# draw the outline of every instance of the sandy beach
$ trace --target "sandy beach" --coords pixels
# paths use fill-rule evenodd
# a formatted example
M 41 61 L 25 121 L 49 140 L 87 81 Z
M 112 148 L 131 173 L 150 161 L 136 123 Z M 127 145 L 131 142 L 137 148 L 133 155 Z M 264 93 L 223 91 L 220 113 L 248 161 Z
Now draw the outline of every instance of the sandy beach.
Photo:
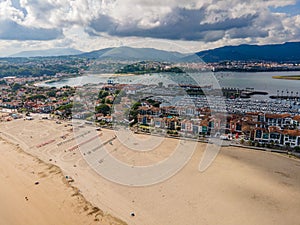
M 48 225 L 53 224 L 72 225 L 76 224 L 89 225 L 103 224 L 108 225 L 115 224 L 121 225 L 125 223 L 105 213 L 98 208 L 87 202 L 76 187 L 71 186 L 58 167 L 41 161 L 37 158 L 23 152 L 23 150 L 13 144 L 7 142 L 0 138 L 0 202 L 0 224 L 11 225 L 19 225 L 23 224 L 32 225 Z
M 288 224 L 299 224 L 300 218 L 300 161 L 277 154 L 232 147 L 224 147 L 210 167 L 204 172 L 198 172 L 199 163 L 206 147 L 205 143 L 198 143 L 197 148 L 188 164 L 174 176 L 164 182 L 145 187 L 130 187 L 111 182 L 101 176 L 88 166 L 80 151 L 73 147 L 78 144 L 74 138 L 72 127 L 65 122 L 58 124 L 51 120 L 41 120 L 37 118 L 31 121 L 18 120 L 0 123 L 0 137 L 6 141 L 1 141 L 0 172 L 1 201 L 0 208 L 0 224 L 20 224 L 19 221 L 30 221 L 24 224 L 121 224 L 120 220 L 114 219 L 112 215 L 129 224 L 142 225 L 225 224 L 231 225 L 240 224 L 250 225 L 257 224 L 271 225 Z M 138 153 L 128 150 L 117 138 L 107 145 L 108 150 L 118 159 L 128 163 L 149 164 L 161 160 L 171 153 L 171 149 L 177 144 L 178 140 L 168 139 L 159 145 L 156 150 L 148 153 Z M 104 129 L 100 132 L 102 141 L 109 140 L 115 135 L 114 131 Z M 89 215 L 93 207 L 98 207 L 101 213 Z M 75 180 L 71 184 L 75 189 L 66 182 L 65 175 Z M 89 210 L 85 211 L 85 204 L 90 206 Z M 74 195 L 74 190 L 83 195 Z M 33 156 L 22 153 L 23 150 Z M 98 223 L 102 219 L 107 223 Z M 141 138 L 148 138 L 142 134 Z M 130 216 L 133 211 L 135 216 Z M 39 184 L 35 185 L 38 180 Z

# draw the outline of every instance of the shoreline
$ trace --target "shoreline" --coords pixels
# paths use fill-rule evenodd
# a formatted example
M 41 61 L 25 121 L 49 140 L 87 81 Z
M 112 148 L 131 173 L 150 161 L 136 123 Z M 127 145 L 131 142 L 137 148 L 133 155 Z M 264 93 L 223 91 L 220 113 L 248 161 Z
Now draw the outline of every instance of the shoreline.
M 46 80 L 40 82 L 36 82 L 32 85 L 39 87 L 39 86 L 43 87 L 47 87 L 49 84 L 59 82 L 66 79 L 75 78 L 84 76 L 88 76 L 84 74 L 78 74 L 78 76 L 76 75 L 66 76 L 59 78 L 54 78 Z M 94 76 L 101 75 L 101 77 L 109 78 L 120 77 L 124 77 L 139 76 L 139 74 L 127 73 L 129 74 L 115 73 L 117 74 L 110 73 L 106 73 L 108 74 L 89 74 L 92 75 L 96 75 Z
M 292 76 L 272 76 L 273 79 L 277 79 L 288 80 L 300 80 L 300 75 L 294 75 Z

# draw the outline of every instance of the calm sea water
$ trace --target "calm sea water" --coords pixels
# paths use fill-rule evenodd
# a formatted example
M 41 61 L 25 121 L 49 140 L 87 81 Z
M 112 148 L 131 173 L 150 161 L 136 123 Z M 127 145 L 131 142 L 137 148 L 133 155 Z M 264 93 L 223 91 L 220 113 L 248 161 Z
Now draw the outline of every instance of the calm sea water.
M 215 76 L 219 78 L 219 82 L 222 87 L 232 87 L 245 88 L 249 87 L 254 88 L 261 91 L 267 91 L 271 95 L 276 95 L 278 89 L 281 93 L 283 90 L 285 95 L 288 90 L 290 94 L 292 90 L 294 93 L 299 92 L 300 94 L 300 80 L 293 80 L 273 79 L 271 76 L 300 75 L 300 72 L 268 72 L 250 73 L 246 73 L 217 73 Z
M 86 84 L 92 84 L 105 83 L 109 80 L 113 80 L 113 82 L 130 84 L 131 83 L 146 83 L 150 84 L 162 81 L 165 83 L 185 83 L 190 84 L 195 82 L 200 85 L 210 85 L 224 87 L 231 87 L 243 89 L 246 88 L 253 88 L 260 91 L 267 91 L 271 95 L 277 95 L 277 89 L 280 94 L 284 91 L 284 94 L 293 92 L 295 95 L 298 91 L 300 96 L 300 80 L 289 80 L 273 79 L 272 76 L 285 75 L 300 75 L 300 72 L 260 72 L 256 73 L 236 72 L 219 72 L 215 73 L 205 73 L 183 74 L 164 74 L 142 75 L 135 76 L 115 77 L 109 77 L 106 75 L 86 75 L 79 77 L 66 79 L 51 83 L 42 84 L 42 86 L 50 86 L 61 87 L 65 85 L 72 86 L 80 86 Z

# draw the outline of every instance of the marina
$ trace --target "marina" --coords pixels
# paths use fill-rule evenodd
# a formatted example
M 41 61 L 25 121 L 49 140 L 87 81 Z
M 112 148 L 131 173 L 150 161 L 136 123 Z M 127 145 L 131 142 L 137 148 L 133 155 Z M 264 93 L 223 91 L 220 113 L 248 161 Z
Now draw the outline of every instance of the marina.
M 170 79 L 170 74 L 167 75 L 163 74 L 135 76 L 125 77 L 127 76 L 108 78 L 107 76 L 95 75 L 87 75 L 80 77 L 72 78 L 44 85 L 59 87 L 64 85 L 79 86 L 90 84 L 99 85 L 99 87 L 104 86 L 107 84 L 111 85 L 126 84 L 134 87 L 135 85 L 139 86 L 142 82 L 146 89 L 141 92 L 150 94 L 168 105 L 172 105 L 170 103 L 176 94 L 175 89 L 180 87 L 185 90 L 188 97 L 182 99 L 175 104 L 181 107 L 185 107 L 188 100 L 192 101 L 196 108 L 208 107 L 217 112 L 238 113 L 255 112 L 259 111 L 265 113 L 288 113 L 295 115 L 300 112 L 300 88 L 299 81 L 272 79 L 274 75 L 292 75 L 298 72 L 275 72 L 245 73 L 219 72 L 213 73 L 199 73 L 195 75 L 172 74 L 173 83 L 178 81 L 178 85 L 168 84 L 174 87 L 170 89 L 163 88 L 162 90 L 157 88 L 153 90 L 152 86 L 157 84 L 160 80 L 166 79 Z M 194 84 L 182 84 L 183 76 L 187 76 Z M 223 96 L 220 96 L 220 90 L 215 94 L 213 88 L 217 83 L 222 90 Z M 198 90 L 201 86 L 203 90 Z M 209 104 L 207 100 L 209 97 Z

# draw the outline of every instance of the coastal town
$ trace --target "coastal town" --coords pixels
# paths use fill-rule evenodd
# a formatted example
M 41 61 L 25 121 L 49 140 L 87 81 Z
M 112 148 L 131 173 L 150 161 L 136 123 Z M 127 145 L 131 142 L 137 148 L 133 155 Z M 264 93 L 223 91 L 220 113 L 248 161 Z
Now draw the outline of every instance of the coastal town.
M 80 88 L 67 86 L 59 87 L 42 87 L 35 84 L 44 78 L 27 78 L 7 77 L 0 80 L 0 93 L 1 121 L 10 121 L 14 119 L 32 119 L 31 114 L 43 114 L 45 119 L 68 120 L 74 118 L 93 122 L 96 126 L 111 127 L 115 124 L 121 124 L 130 127 L 133 131 L 158 135 L 166 135 L 170 137 L 184 137 L 196 140 L 208 141 L 212 139 L 219 139 L 248 146 L 261 147 L 296 152 L 300 152 L 300 96 L 292 96 L 288 99 L 281 99 L 279 95 L 277 99 L 263 100 L 254 100 L 249 97 L 245 97 L 245 93 L 254 92 L 253 89 L 244 90 L 228 89 L 215 90 L 211 86 L 179 85 L 170 85 L 164 86 L 163 82 L 156 85 L 138 84 L 121 84 L 109 82 L 85 88 L 85 95 L 92 96 L 92 99 L 84 99 L 80 94 Z M 90 107 L 94 109 L 91 113 Z
M 41 79 L 43 78 L 52 78 L 64 76 L 63 77 L 81 74 L 88 70 L 95 69 L 95 68 L 103 73 L 132 73 L 139 74 L 161 72 L 176 72 L 180 73 L 188 71 L 211 71 L 216 72 L 221 71 L 244 72 L 262 72 L 285 71 L 300 71 L 300 65 L 298 61 L 285 62 L 263 61 L 238 61 L 226 60 L 218 62 L 207 62 L 195 54 L 191 54 L 192 60 L 184 62 L 176 62 L 148 60 L 118 60 L 109 58 L 100 60 L 95 56 L 68 56 L 52 57 L 12 58 L 0 58 L 0 78 L 9 77 L 28 78 L 28 77 Z
M 54 0 L 0 0 L 0 212 L 0 225 L 292 225 L 300 225 L 300 14 L 300 0 L 220 1 L 207 1 L 203 0 L 183 1 L 109 0 L 105 1 L 83 0 L 62 1 Z

